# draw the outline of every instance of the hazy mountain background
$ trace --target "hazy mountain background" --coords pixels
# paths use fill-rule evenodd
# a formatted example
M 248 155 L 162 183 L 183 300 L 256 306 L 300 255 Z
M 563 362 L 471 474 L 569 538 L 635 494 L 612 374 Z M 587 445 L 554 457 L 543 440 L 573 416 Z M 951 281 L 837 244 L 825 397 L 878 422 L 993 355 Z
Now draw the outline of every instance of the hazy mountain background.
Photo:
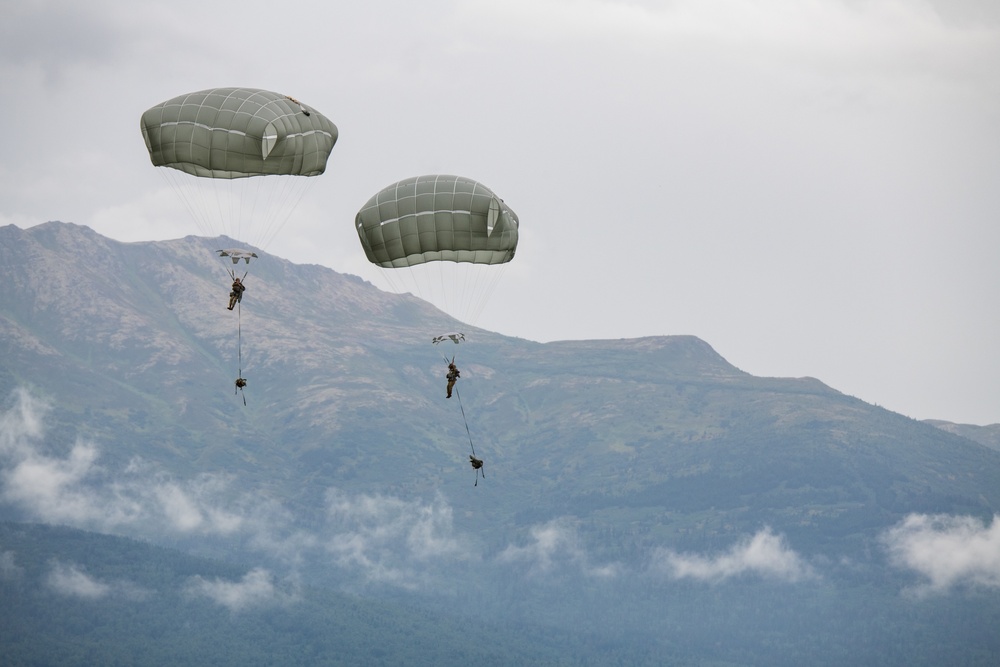
M 222 644 L 272 631 L 277 616 L 296 628 L 296 662 L 411 664 L 460 662 L 602 664 L 1000 664 L 1000 466 L 997 427 L 919 422 L 840 393 L 813 378 L 757 378 L 734 368 L 704 341 L 689 336 L 537 343 L 464 326 L 417 298 L 384 293 L 356 277 L 259 253 L 239 315 L 226 309 L 229 278 L 213 251 L 233 241 L 190 237 L 168 242 L 122 244 L 70 223 L 48 223 L 28 229 L 0 227 L 0 519 L 0 584 L 27 620 L 0 640 L 33 664 L 31 648 L 54 629 L 94 657 L 127 641 L 153 646 L 163 662 L 198 660 L 172 652 L 178 619 L 197 610 Z M 461 401 L 444 399 L 444 355 L 457 354 Z M 477 487 L 467 460 L 470 436 L 487 467 Z M 468 336 L 461 346 L 431 346 L 430 336 L 458 329 Z M 163 619 L 165 631 L 129 632 L 129 618 Z M 233 391 L 241 360 L 248 406 Z M 397 637 L 382 655 L 374 651 L 386 631 Z M 76 615 L 102 609 L 82 632 Z M 481 637 L 490 650 L 465 653 Z M 87 532 L 53 531 L 44 525 L 63 525 Z M 115 591 L 147 591 L 141 601 Z M 257 653 L 264 665 L 277 648 Z

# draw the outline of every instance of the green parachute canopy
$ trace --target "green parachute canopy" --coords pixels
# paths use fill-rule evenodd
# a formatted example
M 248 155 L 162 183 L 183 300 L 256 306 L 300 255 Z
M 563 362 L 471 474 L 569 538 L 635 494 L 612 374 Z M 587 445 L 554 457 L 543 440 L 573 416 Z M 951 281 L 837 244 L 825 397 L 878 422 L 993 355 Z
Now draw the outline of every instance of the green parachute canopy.
M 513 257 L 517 246 L 519 221 L 515 212 L 488 188 L 472 179 L 449 175 L 426 175 L 409 178 L 385 187 L 371 198 L 356 215 L 356 227 L 363 247 L 369 261 L 383 268 L 400 268 L 436 261 L 493 265 L 509 262 Z
M 323 173 L 330 153 L 338 137 L 337 127 L 319 112 L 286 95 L 250 88 L 217 88 L 182 95 L 158 104 L 141 115 L 141 131 L 152 162 L 156 166 L 170 167 L 200 177 L 231 179 L 265 175 L 315 176 Z
M 201 232 L 210 237 L 224 236 L 239 242 L 242 248 L 265 249 L 283 227 L 308 189 L 326 169 L 327 161 L 339 135 L 336 126 L 321 113 L 291 97 L 259 89 L 227 87 L 184 94 L 150 108 L 141 115 L 140 128 L 152 164 L 188 210 Z

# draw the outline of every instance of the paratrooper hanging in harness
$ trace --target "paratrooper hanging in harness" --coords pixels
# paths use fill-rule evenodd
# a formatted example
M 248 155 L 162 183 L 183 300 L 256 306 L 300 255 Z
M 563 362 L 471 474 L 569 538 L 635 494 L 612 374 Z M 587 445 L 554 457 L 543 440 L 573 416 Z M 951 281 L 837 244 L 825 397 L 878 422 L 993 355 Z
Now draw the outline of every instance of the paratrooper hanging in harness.
M 264 249 L 275 238 L 316 176 L 323 174 L 339 133 L 337 128 L 325 115 L 292 97 L 260 89 L 236 87 L 219 87 L 180 95 L 149 108 L 141 115 L 140 128 L 151 161 L 188 208 L 197 226 L 206 236 L 223 237 Z M 232 281 L 227 308 L 239 311 L 246 274 L 238 278 L 234 267 L 227 270 Z M 220 257 L 229 258 L 233 265 L 257 258 L 257 253 L 240 247 L 217 250 Z M 243 390 L 241 324 L 238 325 L 240 368 L 235 391 Z
M 460 377 L 460 372 L 454 362 L 454 356 L 448 366 L 448 371 L 446 375 L 447 382 L 446 391 L 447 389 L 446 398 L 451 398 L 455 384 Z

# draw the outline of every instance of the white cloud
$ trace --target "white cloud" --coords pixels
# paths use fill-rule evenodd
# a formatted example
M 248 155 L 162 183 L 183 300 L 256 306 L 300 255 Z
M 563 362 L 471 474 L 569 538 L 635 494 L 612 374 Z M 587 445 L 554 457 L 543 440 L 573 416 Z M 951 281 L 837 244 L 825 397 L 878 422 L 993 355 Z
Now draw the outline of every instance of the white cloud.
M 100 581 L 84 572 L 79 566 L 72 564 L 55 563 L 46 578 L 47 585 L 56 592 L 62 595 L 87 599 L 97 599 L 105 597 L 111 593 L 112 587 L 108 584 Z
M 241 527 L 244 533 L 249 535 L 247 547 L 270 556 L 290 565 L 295 566 L 301 564 L 308 553 L 317 548 L 320 542 L 316 534 L 304 529 L 296 527 L 294 514 L 277 502 L 260 500 L 247 508 Z
M 176 484 L 168 483 L 159 486 L 154 492 L 165 514 L 173 526 L 184 533 L 199 527 L 203 522 L 203 515 L 189 495 L 184 493 Z
M 10 551 L 0 552 L 0 580 L 9 581 L 13 581 L 19 579 L 24 573 L 24 569 L 16 563 L 16 557 L 14 552 Z
M 49 407 L 24 391 L 16 391 L 14 406 L 0 417 L 0 500 L 15 506 L 41 521 L 64 523 L 87 529 L 114 530 L 128 528 L 141 532 L 161 532 L 229 535 L 240 529 L 243 520 L 239 512 L 227 509 L 227 505 L 233 503 L 229 477 L 222 475 L 205 474 L 188 481 L 177 481 L 137 459 L 114 478 L 99 465 L 100 451 L 96 444 L 77 440 L 63 455 L 43 453 L 44 417 Z
M 33 396 L 27 391 L 23 389 L 18 389 L 13 392 L 14 406 L 0 416 L 0 456 L 7 457 L 18 457 L 23 455 L 26 442 L 41 437 L 44 430 L 42 418 L 49 407 L 47 403 Z
M 97 448 L 87 443 L 76 443 L 65 458 L 48 457 L 35 452 L 29 454 L 2 473 L 2 496 L 4 500 L 31 510 L 35 514 L 48 521 L 63 522 L 87 521 L 101 510 L 95 505 L 95 499 L 83 485 L 87 477 L 96 471 Z
M 325 546 L 340 567 L 360 568 L 368 580 L 410 587 L 417 586 L 431 567 L 447 561 L 466 560 L 470 556 L 453 535 L 452 509 L 440 496 L 429 504 L 378 495 L 352 496 L 333 488 L 327 494 L 329 529 L 332 533 Z M 420 568 L 412 567 L 419 562 Z
M 498 554 L 497 561 L 501 563 L 517 563 L 527 565 L 529 573 L 533 575 L 546 575 L 568 566 L 588 576 L 607 578 L 615 576 L 619 570 L 617 563 L 593 566 L 574 526 L 566 519 L 555 519 L 546 523 L 533 526 L 530 531 L 530 541 L 523 546 L 511 545 Z
M 1000 517 L 995 515 L 989 527 L 977 517 L 912 514 L 884 534 L 882 538 L 892 563 L 898 567 L 914 571 L 926 578 L 926 583 L 917 589 L 917 593 L 942 592 L 959 585 L 989 588 L 1000 588 Z
M 208 580 L 200 576 L 192 577 L 187 587 L 188 594 L 204 596 L 234 612 L 242 611 L 247 608 L 290 603 L 298 597 L 293 586 L 291 591 L 276 586 L 273 575 L 265 569 L 255 568 L 247 573 L 241 580 L 236 582 L 219 579 Z
M 783 537 L 773 533 L 770 528 L 765 528 L 751 537 L 741 540 L 726 552 L 715 556 L 703 556 L 692 554 L 681 554 L 669 549 L 658 549 L 653 557 L 652 570 L 664 572 L 673 579 L 693 579 L 701 581 L 718 582 L 740 575 L 753 575 L 793 582 L 814 576 L 812 570 L 797 553 L 786 545 Z
M 182 533 L 201 532 L 224 535 L 232 534 L 240 528 L 243 520 L 239 515 L 224 509 L 219 505 L 223 501 L 228 485 L 228 480 L 220 476 L 206 474 L 198 477 L 192 482 L 182 484 L 171 480 L 164 480 L 154 485 L 151 492 L 156 501 L 154 507 L 163 513 L 172 528 Z

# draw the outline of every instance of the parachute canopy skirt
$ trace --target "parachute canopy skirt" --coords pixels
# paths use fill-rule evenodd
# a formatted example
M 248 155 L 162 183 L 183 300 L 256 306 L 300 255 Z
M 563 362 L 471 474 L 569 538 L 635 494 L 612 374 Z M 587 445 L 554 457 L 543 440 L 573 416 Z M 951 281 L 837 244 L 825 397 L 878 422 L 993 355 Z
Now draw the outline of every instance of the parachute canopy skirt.
M 383 268 L 403 268 L 434 261 L 441 261 L 490 265 L 508 263 L 513 257 L 517 246 L 519 221 L 515 212 L 487 187 L 471 179 L 448 175 L 427 175 L 409 178 L 386 187 L 373 196 L 356 215 L 356 227 L 363 247 L 369 261 Z
M 250 88 L 217 88 L 182 95 L 158 104 L 141 115 L 141 131 L 153 165 L 173 168 L 198 177 L 233 179 L 264 175 L 316 176 L 323 173 L 329 156 L 338 137 L 337 127 L 319 112 L 286 95 Z

